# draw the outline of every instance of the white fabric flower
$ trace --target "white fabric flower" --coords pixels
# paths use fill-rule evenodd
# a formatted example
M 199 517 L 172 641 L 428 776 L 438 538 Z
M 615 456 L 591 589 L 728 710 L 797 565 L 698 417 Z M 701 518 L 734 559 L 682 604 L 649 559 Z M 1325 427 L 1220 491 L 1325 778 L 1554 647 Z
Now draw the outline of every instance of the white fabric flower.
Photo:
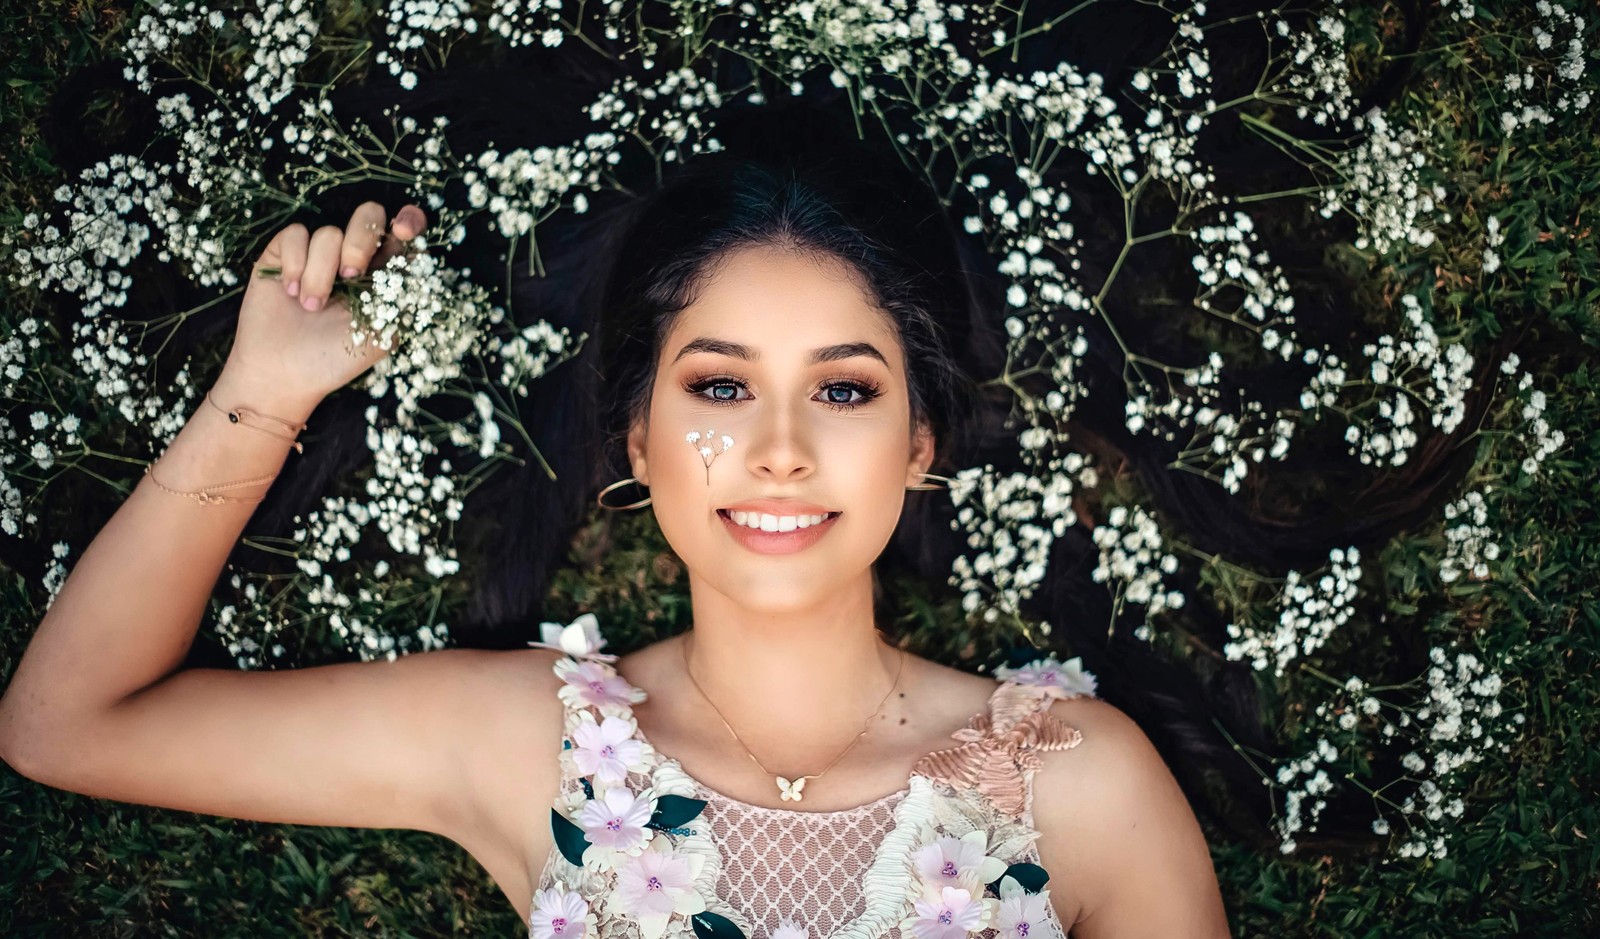
M 1084 670 L 1081 657 L 1075 657 L 1063 663 L 1052 655 L 1037 659 L 1019 668 L 1001 666 L 995 669 L 993 674 L 1000 679 L 1047 689 L 1056 697 L 1067 698 L 1079 696 L 1096 696 L 1097 680 L 1093 674 Z

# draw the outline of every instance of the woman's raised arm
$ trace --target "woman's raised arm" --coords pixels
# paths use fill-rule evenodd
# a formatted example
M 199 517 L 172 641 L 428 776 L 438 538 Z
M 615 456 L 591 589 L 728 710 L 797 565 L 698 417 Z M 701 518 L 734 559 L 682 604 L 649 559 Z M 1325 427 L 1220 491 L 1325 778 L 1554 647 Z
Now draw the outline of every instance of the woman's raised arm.
M 325 395 L 347 383 L 391 351 L 368 344 L 347 348 L 351 321 L 342 301 L 327 302 L 337 273 L 380 267 L 395 248 L 377 248 L 386 215 L 381 205 L 369 202 L 357 209 L 347 228 L 290 226 L 278 233 L 252 270 L 233 347 L 212 392 L 82 555 L 28 647 L 0 704 L 0 756 L 29 778 L 60 788 L 111 799 L 263 821 L 432 830 L 465 842 L 503 827 L 504 820 L 479 818 L 467 798 L 490 756 L 472 742 L 488 735 L 519 734 L 534 720 L 548 728 L 547 753 L 558 753 L 560 728 L 555 712 L 531 713 L 522 706 L 546 696 L 532 685 L 550 673 L 522 655 L 454 649 L 384 661 L 269 672 L 181 668 L 219 573 L 268 481 L 216 493 L 246 501 L 206 504 L 162 489 L 187 491 L 275 474 L 289 455 L 288 430 L 246 415 L 236 424 L 225 411 L 243 407 L 301 425 Z M 516 876 L 523 845 L 503 844 L 487 834 L 472 849 L 500 879 Z M 392 229 L 400 240 L 418 235 L 426 221 L 419 208 L 406 207 Z M 555 788 L 554 757 L 531 769 L 550 778 L 522 779 L 523 786 Z M 540 741 L 526 736 L 510 745 L 535 751 Z M 253 275 L 262 268 L 282 269 L 278 280 Z M 515 729 L 495 725 L 519 714 Z

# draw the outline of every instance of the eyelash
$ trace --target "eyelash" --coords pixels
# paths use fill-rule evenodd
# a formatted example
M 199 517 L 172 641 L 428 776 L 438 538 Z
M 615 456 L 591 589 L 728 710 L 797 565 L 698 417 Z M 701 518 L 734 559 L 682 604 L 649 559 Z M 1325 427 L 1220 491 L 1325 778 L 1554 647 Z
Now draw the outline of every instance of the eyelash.
M 837 411 L 846 412 L 852 411 L 869 403 L 881 395 L 883 389 L 876 382 L 853 380 L 834 380 L 824 383 L 824 391 L 839 387 L 852 389 L 862 396 L 862 400 L 854 403 L 843 403 L 827 401 L 820 402 L 826 406 Z M 697 395 L 709 388 L 721 385 L 732 385 L 748 391 L 748 383 L 730 376 L 712 376 L 691 381 L 685 387 L 686 391 Z M 737 404 L 741 399 L 725 399 L 703 398 L 706 402 L 719 406 Z

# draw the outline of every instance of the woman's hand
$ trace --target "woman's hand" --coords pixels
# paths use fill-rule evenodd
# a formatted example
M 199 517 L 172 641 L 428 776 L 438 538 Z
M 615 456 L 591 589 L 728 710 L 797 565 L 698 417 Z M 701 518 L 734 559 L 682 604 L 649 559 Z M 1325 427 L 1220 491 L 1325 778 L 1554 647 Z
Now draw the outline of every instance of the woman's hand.
M 350 280 L 381 268 L 427 225 L 426 216 L 417 205 L 407 205 L 398 212 L 385 235 L 385 209 L 380 203 L 368 201 L 356 208 L 346 229 L 325 225 L 309 235 L 305 226 L 295 222 L 275 234 L 251 269 L 232 348 L 222 374 L 230 388 L 252 395 L 256 407 L 308 414 L 323 397 L 349 383 L 394 350 L 371 339 L 360 345 L 353 343 L 350 312 L 342 298 L 330 298 L 336 275 Z

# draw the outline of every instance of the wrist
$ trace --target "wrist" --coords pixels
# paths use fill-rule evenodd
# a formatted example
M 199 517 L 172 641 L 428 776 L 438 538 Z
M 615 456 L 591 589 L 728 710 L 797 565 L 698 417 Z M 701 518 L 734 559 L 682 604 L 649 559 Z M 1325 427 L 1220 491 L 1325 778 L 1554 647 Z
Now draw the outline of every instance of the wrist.
M 210 394 L 214 404 L 224 410 L 247 408 L 260 414 L 302 425 L 324 397 L 319 394 L 298 393 L 285 389 L 281 382 L 264 381 L 241 371 L 230 371 L 226 366 L 211 387 Z M 275 421 L 264 421 L 268 429 L 293 434 L 291 430 Z

